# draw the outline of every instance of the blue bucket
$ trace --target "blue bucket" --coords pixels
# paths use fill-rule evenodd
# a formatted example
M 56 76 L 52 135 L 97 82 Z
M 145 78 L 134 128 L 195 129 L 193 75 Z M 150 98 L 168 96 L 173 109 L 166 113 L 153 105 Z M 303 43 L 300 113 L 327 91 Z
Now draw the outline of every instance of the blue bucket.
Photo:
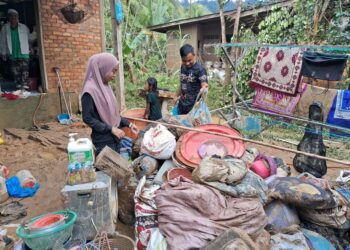
M 72 121 L 69 114 L 63 113 L 64 114 L 59 114 L 57 117 L 58 120 L 60 124 L 65 125 L 67 125 L 71 123 Z

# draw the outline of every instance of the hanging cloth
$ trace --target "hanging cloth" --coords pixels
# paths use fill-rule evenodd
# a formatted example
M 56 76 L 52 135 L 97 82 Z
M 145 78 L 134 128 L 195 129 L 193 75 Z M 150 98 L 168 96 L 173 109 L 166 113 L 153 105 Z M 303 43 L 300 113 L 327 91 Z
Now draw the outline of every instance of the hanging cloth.
M 303 56 L 302 70 L 301 73 L 303 76 L 310 77 L 316 79 L 332 81 L 338 81 L 342 79 L 343 72 L 345 68 L 347 62 L 348 56 L 346 55 L 333 54 L 329 54 L 317 52 L 305 52 Z

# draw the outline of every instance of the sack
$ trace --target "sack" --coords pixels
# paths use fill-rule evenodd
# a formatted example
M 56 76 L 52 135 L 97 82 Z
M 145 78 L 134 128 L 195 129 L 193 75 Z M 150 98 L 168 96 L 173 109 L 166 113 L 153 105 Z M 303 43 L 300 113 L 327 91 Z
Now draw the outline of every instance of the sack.
M 270 233 L 273 232 L 280 232 L 280 231 L 293 225 L 299 225 L 300 221 L 296 210 L 295 209 L 290 207 L 286 204 L 280 201 L 273 201 L 266 207 L 265 208 L 265 212 L 268 218 L 268 223 L 266 227 L 266 231 L 267 229 Z
M 291 227 L 291 229 L 287 232 L 283 232 L 283 231 L 272 236 L 271 235 L 270 245 L 270 249 L 273 250 L 289 249 L 298 250 L 308 250 L 310 249 L 308 245 L 307 241 L 304 235 L 301 231 L 299 231 L 297 227 Z
M 242 160 L 233 158 L 231 159 L 221 159 L 205 158 L 196 169 L 192 173 L 194 181 L 205 184 L 221 191 L 234 197 L 240 198 L 243 197 L 258 197 L 263 204 L 266 203 L 267 198 L 266 193 L 268 188 L 266 183 L 257 175 L 247 169 L 244 162 Z
M 301 219 L 308 221 L 321 226 L 330 227 L 334 228 L 339 229 L 343 227 L 347 221 L 346 215 L 347 213 L 347 207 L 345 206 L 339 206 L 334 208 L 328 209 L 316 210 L 318 209 L 302 208 L 298 209 L 299 215 Z
M 269 184 L 269 188 L 268 195 L 269 200 L 276 199 L 288 203 L 297 207 L 311 208 L 318 209 L 325 209 L 337 207 L 338 203 L 331 191 L 323 189 L 313 184 L 306 181 L 304 182 L 294 177 L 279 177 Z
M 226 250 L 255 250 L 259 249 L 258 247 L 251 238 L 246 232 L 240 229 L 235 227 L 232 227 L 228 229 L 214 240 L 210 242 L 207 246 L 206 246 L 200 249 L 203 250 L 215 250 L 219 249 Z
M 348 57 L 347 55 L 329 54 L 317 52 L 305 52 L 303 56 L 302 70 L 301 73 L 304 76 L 310 77 L 316 79 L 326 80 L 331 81 L 339 81 L 342 79 L 342 75 L 346 65 Z
M 144 176 L 140 180 L 134 193 L 134 198 L 133 202 L 135 205 L 135 215 L 136 219 L 135 226 L 135 234 L 137 249 L 149 249 L 166 250 L 166 243 L 164 238 L 159 232 L 157 216 L 158 214 L 157 207 L 154 200 L 156 190 L 160 187 L 156 185 L 150 185 L 146 184 L 146 177 Z
M 176 121 L 180 123 L 184 126 L 189 127 L 197 126 L 210 123 L 212 122 L 212 120 L 210 112 L 205 102 L 206 97 L 204 97 L 200 100 L 199 101 L 200 95 L 199 93 L 194 104 L 194 105 L 191 111 L 187 114 L 183 115 L 179 115 L 178 108 L 178 101 L 176 104 L 173 108 L 172 110 L 172 114 Z
M 157 159 L 170 159 L 176 147 L 176 141 L 174 135 L 169 132 L 165 126 L 159 124 L 155 127 L 150 128 L 145 134 L 141 146 L 141 154 L 146 154 L 151 156 Z
M 199 182 L 219 182 L 229 184 L 238 183 L 243 179 L 246 174 L 248 170 L 245 164 L 242 160 L 238 159 L 233 159 L 229 162 L 219 158 L 211 157 L 205 157 L 201 162 L 199 166 L 193 171 L 193 179 Z

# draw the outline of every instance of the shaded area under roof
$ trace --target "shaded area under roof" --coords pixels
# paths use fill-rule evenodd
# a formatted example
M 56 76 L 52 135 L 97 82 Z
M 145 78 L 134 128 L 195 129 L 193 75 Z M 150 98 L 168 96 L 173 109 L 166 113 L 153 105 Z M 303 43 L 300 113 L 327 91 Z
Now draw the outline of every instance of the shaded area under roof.
M 293 4 L 294 0 L 280 0 L 280 1 L 260 6 L 254 7 L 250 7 L 242 10 L 241 15 L 240 22 L 244 24 L 249 27 L 253 26 L 256 22 L 258 23 L 266 16 L 273 6 L 277 4 L 281 6 L 281 7 L 290 6 Z M 210 14 L 198 17 L 183 19 L 172 21 L 168 23 L 151 26 L 147 27 L 152 31 L 157 31 L 155 32 L 165 33 L 169 30 L 171 30 L 178 27 L 178 26 L 192 24 L 203 24 L 221 19 L 219 13 L 213 13 L 215 14 Z M 224 12 L 225 17 L 230 17 L 234 18 L 236 10 L 231 10 L 233 11 L 228 11 Z

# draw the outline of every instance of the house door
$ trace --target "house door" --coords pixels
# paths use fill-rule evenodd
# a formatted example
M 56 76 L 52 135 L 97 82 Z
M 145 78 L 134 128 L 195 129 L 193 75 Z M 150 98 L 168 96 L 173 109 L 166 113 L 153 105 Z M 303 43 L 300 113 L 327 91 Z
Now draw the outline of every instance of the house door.
M 20 26 L 18 26 L 18 36 L 17 41 L 21 41 L 19 43 L 15 42 L 14 33 L 9 31 L 1 33 L 3 37 L 0 37 L 0 42 L 2 39 L 1 48 L 7 47 L 4 51 L 6 51 L 6 56 L 0 58 L 0 84 L 2 91 L 13 91 L 19 89 L 25 89 L 28 91 L 37 92 L 45 92 L 45 86 L 42 75 L 45 72 L 42 68 L 42 56 L 39 26 L 38 1 L 32 0 L 20 0 L 16 1 L 6 0 L 0 0 L 0 28 L 2 29 L 9 25 L 9 17 L 8 13 L 9 9 L 15 10 L 18 14 L 18 19 L 19 23 L 25 25 L 29 30 L 29 36 L 27 36 L 20 30 Z M 21 51 L 26 48 L 22 45 L 23 41 L 28 43 L 29 51 L 25 52 Z M 8 50 L 8 43 L 11 42 L 12 51 Z

